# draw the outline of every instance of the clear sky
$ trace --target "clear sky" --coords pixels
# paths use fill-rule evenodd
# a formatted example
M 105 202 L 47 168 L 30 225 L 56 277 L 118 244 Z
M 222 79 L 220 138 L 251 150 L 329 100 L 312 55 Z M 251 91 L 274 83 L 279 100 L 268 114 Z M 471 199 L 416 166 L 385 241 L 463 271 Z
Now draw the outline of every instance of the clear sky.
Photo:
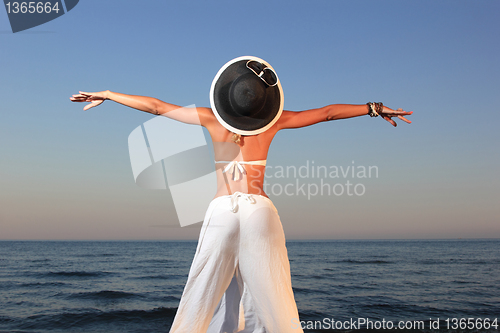
M 498 146 L 500 55 L 500 2 L 496 0 L 474 1 L 252 1 L 178 1 L 82 0 L 73 10 L 55 20 L 29 30 L 12 34 L 5 9 L 0 9 L 0 239 L 198 239 L 199 227 L 180 228 L 169 191 L 147 190 L 134 184 L 127 144 L 128 134 L 153 116 L 109 101 L 84 113 L 82 104 L 69 102 L 69 96 L 80 91 L 110 91 L 151 96 L 179 105 L 209 106 L 209 90 L 213 77 L 225 62 L 240 55 L 254 55 L 269 61 L 277 71 L 284 89 L 286 110 L 302 110 L 337 103 L 363 104 L 369 101 L 381 101 L 391 107 L 414 111 L 411 125 L 400 122 L 396 129 L 380 118 L 363 117 L 319 124 L 312 127 L 278 132 L 267 160 L 270 167 L 311 165 L 337 168 L 377 166 L 378 178 L 343 177 L 323 179 L 329 184 L 363 184 L 364 195 L 290 195 L 268 192 L 278 209 L 288 239 L 415 238 L 500 237 L 500 159 Z M 286 186 L 299 178 L 273 178 L 266 182 Z M 307 182 L 320 184 L 321 178 L 309 178 Z

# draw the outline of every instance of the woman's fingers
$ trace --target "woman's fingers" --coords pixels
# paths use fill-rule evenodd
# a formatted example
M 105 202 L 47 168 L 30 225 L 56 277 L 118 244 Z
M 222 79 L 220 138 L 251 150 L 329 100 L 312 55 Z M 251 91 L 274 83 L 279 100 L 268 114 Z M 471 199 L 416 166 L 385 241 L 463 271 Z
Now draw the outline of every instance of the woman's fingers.
M 87 99 L 87 97 L 83 96 L 74 95 L 69 98 L 72 100 L 79 101 L 83 101 Z
M 89 95 L 77 94 L 73 94 L 71 97 L 71 98 L 76 99 L 86 99 L 90 96 Z
M 79 91 L 81 97 L 82 96 L 91 99 L 103 99 L 103 98 L 100 93 L 96 93 L 86 92 Z
M 90 104 L 86 105 L 83 109 L 83 111 L 85 111 L 97 105 L 95 104 L 97 103 L 91 102 Z
M 412 111 L 405 111 L 401 108 L 396 109 L 398 110 L 393 110 L 389 108 L 384 106 L 382 113 L 383 114 L 403 115 L 410 115 L 414 112 Z
M 401 108 L 396 109 L 398 110 L 393 110 L 389 108 L 384 106 L 384 108 L 381 114 L 380 114 L 384 119 L 390 123 L 396 128 L 397 124 L 392 118 L 392 117 L 396 117 L 407 123 L 411 124 L 411 121 L 410 121 L 403 116 L 405 116 L 413 114 L 413 111 L 405 111 Z
M 75 94 L 69 99 L 75 102 L 85 102 L 100 101 L 102 102 L 105 98 L 98 93 L 91 93 L 80 91 L 79 90 L 79 94 Z
M 410 121 L 403 116 L 399 115 L 398 114 L 398 118 L 404 121 L 405 121 L 405 122 L 410 124 L 412 122 Z
M 104 102 L 104 98 L 98 95 L 100 94 L 96 93 L 91 93 L 80 91 L 79 90 L 79 94 L 73 94 L 70 98 L 71 101 L 76 102 L 90 102 L 90 104 L 86 105 L 83 109 L 84 111 L 88 110 L 93 107 L 97 106 Z
M 83 110 L 85 111 L 93 107 L 100 105 L 103 101 L 104 100 L 97 100 L 93 101 L 89 104 L 84 107 Z
M 403 115 L 410 115 L 414 112 L 412 111 L 404 111 L 400 109 L 396 110 L 384 110 L 384 112 L 382 113 L 386 114 Z
M 389 117 L 387 116 L 382 116 L 383 118 L 384 119 L 390 123 L 395 127 L 397 126 L 396 122 Z
M 76 98 L 70 97 L 70 100 L 73 102 L 90 102 L 93 100 L 89 100 L 85 98 Z

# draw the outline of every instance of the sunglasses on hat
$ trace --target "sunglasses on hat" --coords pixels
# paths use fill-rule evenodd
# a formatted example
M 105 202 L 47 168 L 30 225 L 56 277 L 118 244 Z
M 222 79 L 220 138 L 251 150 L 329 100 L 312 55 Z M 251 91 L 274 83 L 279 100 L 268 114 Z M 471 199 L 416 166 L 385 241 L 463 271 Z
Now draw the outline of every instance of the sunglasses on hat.
M 265 82 L 268 86 L 272 87 L 277 85 L 278 81 L 277 76 L 274 70 L 259 62 L 254 60 L 250 60 L 246 63 L 246 67 L 256 74 L 261 80 Z

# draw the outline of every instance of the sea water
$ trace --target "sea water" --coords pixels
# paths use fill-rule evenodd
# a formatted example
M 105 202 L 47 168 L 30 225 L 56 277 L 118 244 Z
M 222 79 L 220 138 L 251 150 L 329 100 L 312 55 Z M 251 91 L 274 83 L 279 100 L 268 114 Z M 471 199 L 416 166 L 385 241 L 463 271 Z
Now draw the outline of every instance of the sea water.
M 414 331 L 448 331 L 473 317 L 476 331 L 477 325 L 500 320 L 500 240 L 376 240 L 288 241 L 287 246 L 291 267 L 292 283 L 301 321 L 294 324 L 306 327 L 305 332 L 330 332 L 371 330 L 392 323 L 394 331 L 401 322 L 408 328 L 421 322 L 425 325 Z M 187 277 L 188 272 L 196 247 L 196 241 L 0 241 L 0 332 L 169 332 Z M 478 331 L 495 332 L 500 331 L 490 324 L 488 330 L 483 327 Z

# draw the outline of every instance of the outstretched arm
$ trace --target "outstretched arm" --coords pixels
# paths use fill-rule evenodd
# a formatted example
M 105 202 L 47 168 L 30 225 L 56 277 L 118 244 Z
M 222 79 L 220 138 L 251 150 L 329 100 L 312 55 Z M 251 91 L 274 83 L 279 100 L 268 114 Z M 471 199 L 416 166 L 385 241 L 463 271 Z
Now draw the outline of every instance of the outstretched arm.
M 333 104 L 321 108 L 298 112 L 284 111 L 283 112 L 278 122 L 279 129 L 298 128 L 309 126 L 321 122 L 333 120 L 343 119 L 361 116 L 368 115 L 369 109 L 366 104 L 361 105 L 343 104 Z M 396 117 L 408 123 L 412 122 L 403 117 L 406 115 L 411 115 L 413 112 L 404 111 L 400 109 L 394 110 L 384 106 L 381 116 L 394 126 L 398 125 L 390 118 Z
M 86 110 L 99 105 L 106 100 L 112 100 L 116 102 L 135 109 L 157 115 L 163 115 L 168 117 L 185 123 L 194 124 L 205 126 L 210 122 L 213 117 L 211 110 L 207 108 L 181 108 L 180 106 L 168 103 L 152 97 L 123 94 L 107 90 L 93 93 L 79 91 L 79 93 L 72 96 L 70 100 L 74 102 L 91 102 L 82 109 Z

